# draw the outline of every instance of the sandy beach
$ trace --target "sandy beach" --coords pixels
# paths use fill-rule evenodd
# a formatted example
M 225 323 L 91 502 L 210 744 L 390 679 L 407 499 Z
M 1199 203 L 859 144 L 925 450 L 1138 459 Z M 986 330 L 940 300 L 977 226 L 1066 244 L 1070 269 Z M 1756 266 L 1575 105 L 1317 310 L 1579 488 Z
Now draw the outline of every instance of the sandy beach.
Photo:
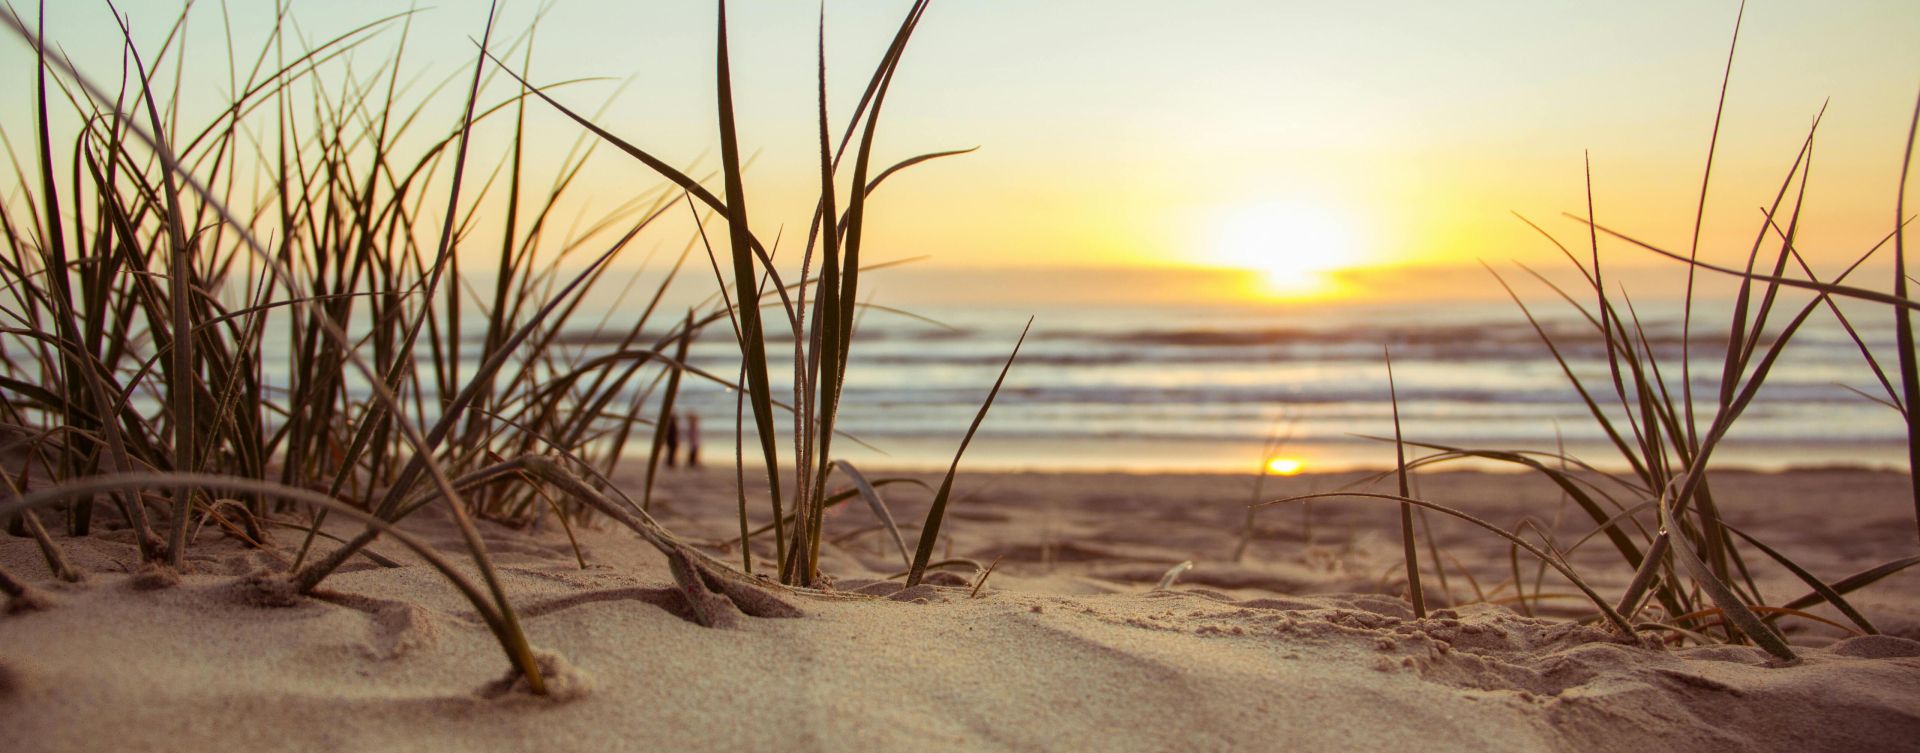
M 1078 2 L 470 2 L 440 3 L 21 2 L 0 9 L 0 147 L 12 169 L 0 182 L 0 751 L 1184 751 L 1920 751 L 1920 280 L 1914 269 L 1920 4 Z
M 139 750 L 606 750 L 631 748 L 853 750 L 1354 750 L 1412 746 L 1433 750 L 1920 750 L 1920 581 L 1909 571 L 1864 589 L 1853 599 L 1884 634 L 1865 638 L 1806 619 L 1779 623 L 1804 657 L 1787 667 L 1754 647 L 1633 645 L 1601 628 L 1556 618 L 1547 598 L 1532 619 L 1496 603 L 1512 593 L 1505 543 L 1462 526 L 1434 523 L 1449 591 L 1427 572 L 1431 617 L 1416 621 L 1404 599 L 1393 506 L 1364 500 L 1262 510 L 1245 557 L 1232 561 L 1253 483 L 1248 476 L 1011 473 L 962 475 L 941 555 L 998 564 L 979 590 L 971 567 L 955 567 L 910 590 L 884 578 L 901 568 L 899 551 L 857 498 L 828 518 L 823 568 L 835 576 L 833 595 L 785 594 L 805 615 L 706 629 L 690 622 L 661 555 L 605 520 L 576 528 L 584 569 L 558 525 L 520 531 L 482 521 L 482 532 L 535 645 L 557 661 L 552 700 L 499 689 L 508 667 L 470 607 L 439 576 L 388 540 L 373 547 L 403 567 L 356 561 L 311 597 L 284 608 L 248 604 L 238 583 L 250 572 L 281 568 L 295 532 L 282 530 L 277 551 L 252 550 L 212 528 L 199 531 L 188 574 L 173 588 L 141 590 L 127 572 L 136 560 L 125 530 L 61 542 L 90 578 L 78 587 L 54 581 L 29 538 L 0 542 L 0 565 L 30 576 L 47 603 L 0 619 L 0 736 L 16 751 Z M 1731 523 L 1759 531 L 1825 579 L 1904 552 L 1912 533 L 1899 474 L 1839 470 L 1724 474 L 1715 479 Z M 723 559 L 738 558 L 731 470 L 665 472 L 654 502 L 660 522 Z M 1495 520 L 1556 517 L 1556 490 L 1533 476 L 1449 472 L 1420 477 L 1423 494 Z M 928 492 L 894 483 L 882 488 L 911 540 Z M 458 560 L 463 550 L 444 518 L 427 511 L 404 524 Z M 1336 488 L 1363 478 L 1356 474 L 1267 480 L 1270 497 Z M 1784 600 L 1805 591 L 1779 569 L 1754 565 L 1764 595 Z M 1612 589 L 1603 555 L 1592 560 L 1597 588 Z M 1194 562 L 1169 589 L 1155 586 L 1182 561 Z M 1562 536 L 1578 538 L 1580 522 L 1563 514 Z M 1544 591 L 1566 591 L 1549 571 Z M 755 543 L 763 567 L 772 543 Z

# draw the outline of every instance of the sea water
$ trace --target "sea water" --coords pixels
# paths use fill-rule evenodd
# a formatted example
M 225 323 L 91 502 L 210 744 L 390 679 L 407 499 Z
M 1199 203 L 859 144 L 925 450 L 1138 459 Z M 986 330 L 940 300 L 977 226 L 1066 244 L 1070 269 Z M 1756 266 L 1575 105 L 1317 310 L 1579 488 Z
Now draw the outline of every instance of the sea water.
M 1535 327 L 1513 303 L 1459 302 L 1394 305 L 1218 305 L 934 306 L 913 308 L 925 320 L 874 309 L 862 314 L 851 356 L 832 455 L 869 466 L 945 468 L 1030 316 L 1033 328 L 966 456 L 966 467 L 988 469 L 1254 472 L 1274 457 L 1295 458 L 1306 471 L 1392 466 L 1394 424 L 1385 354 L 1391 351 L 1402 433 L 1408 441 L 1468 449 L 1563 452 L 1605 469 L 1627 465 Z M 1905 466 L 1905 429 L 1898 412 L 1863 395 L 1887 397 L 1854 341 L 1823 306 L 1791 339 L 1757 394 L 1714 453 L 1716 464 L 1768 469 L 1824 465 Z M 1718 411 L 1731 307 L 1724 301 L 1698 307 L 1685 339 L 1679 302 L 1644 304 L 1628 327 L 1646 336 L 1642 364 L 1656 364 L 1666 389 L 1653 395 L 1684 413 L 1683 349 L 1690 354 L 1695 433 L 1704 438 Z M 1539 325 L 1628 444 L 1649 431 L 1630 387 L 1631 420 L 1615 387 L 1605 344 L 1579 311 L 1563 304 L 1534 308 Z M 688 378 L 680 395 L 681 411 L 699 415 L 706 459 L 732 461 L 737 405 L 733 391 L 707 380 Z M 1846 309 L 1863 339 L 1898 385 L 1889 310 L 1872 306 Z M 690 362 L 729 380 L 737 374 L 739 349 L 725 325 L 708 330 L 692 347 Z M 776 392 L 790 402 L 794 358 L 791 334 L 773 329 L 767 346 Z M 1757 366 L 1777 333 L 1805 301 L 1781 301 L 1752 359 Z M 760 457 L 750 414 L 744 421 L 747 461 Z M 790 460 L 791 427 L 781 421 L 782 462 Z

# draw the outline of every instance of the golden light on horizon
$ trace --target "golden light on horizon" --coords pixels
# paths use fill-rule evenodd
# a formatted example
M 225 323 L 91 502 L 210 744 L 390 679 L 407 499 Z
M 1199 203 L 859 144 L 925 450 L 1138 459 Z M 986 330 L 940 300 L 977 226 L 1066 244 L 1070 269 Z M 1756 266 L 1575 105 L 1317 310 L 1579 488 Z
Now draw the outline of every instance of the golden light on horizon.
M 1221 264 L 1258 272 L 1264 286 L 1263 294 L 1284 298 L 1315 297 L 1337 293 L 1337 285 L 1330 273 L 1364 263 L 1353 229 L 1343 214 L 1329 207 L 1306 202 L 1286 200 L 1262 203 L 1233 210 L 1218 227 L 1213 253 Z
M 1268 460 L 1266 468 L 1269 473 L 1280 476 L 1294 476 L 1303 472 L 1305 468 L 1304 462 L 1296 458 L 1277 456 Z

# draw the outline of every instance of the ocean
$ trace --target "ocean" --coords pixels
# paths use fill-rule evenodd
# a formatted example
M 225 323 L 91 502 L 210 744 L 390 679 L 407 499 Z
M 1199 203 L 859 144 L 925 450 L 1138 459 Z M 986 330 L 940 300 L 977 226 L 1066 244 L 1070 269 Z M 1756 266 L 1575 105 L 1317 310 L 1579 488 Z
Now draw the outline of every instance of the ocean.
M 1393 409 L 1384 354 L 1390 348 L 1403 432 L 1408 440 L 1476 449 L 1564 451 L 1603 469 L 1626 467 L 1522 311 L 1510 302 L 1424 303 L 1403 305 L 1242 305 L 902 306 L 939 324 L 874 309 L 863 314 L 853 348 L 839 423 L 850 438 L 836 440 L 833 455 L 867 467 L 945 468 L 1029 317 L 1033 328 L 963 464 L 978 469 L 1254 472 L 1274 457 L 1292 459 L 1307 471 L 1391 467 Z M 1829 465 L 1904 466 L 1905 429 L 1898 413 L 1853 391 L 1885 396 L 1854 342 L 1824 308 L 1807 321 L 1716 453 L 1716 465 L 1766 469 Z M 1604 344 L 1571 306 L 1539 303 L 1534 314 L 1611 416 L 1624 417 L 1607 368 Z M 1691 374 L 1700 431 L 1710 423 L 1719 389 L 1730 306 L 1715 300 L 1696 307 Z M 692 378 L 682 387 L 681 406 L 700 417 L 707 462 L 732 460 L 736 402 L 731 390 Z M 1681 400 L 1681 308 L 1667 302 L 1641 305 L 1638 316 L 1674 401 Z M 710 328 L 691 350 L 691 363 L 729 378 L 738 369 L 738 348 L 726 327 Z M 1885 308 L 1848 308 L 1869 347 L 1893 370 L 1891 315 Z M 792 341 L 782 337 L 768 342 L 776 390 L 791 399 Z M 1795 297 L 1775 310 L 1775 328 L 1790 319 L 1804 298 Z M 746 441 L 749 462 L 758 455 L 749 416 Z M 781 425 L 784 453 L 792 429 Z M 1277 437 L 1280 450 L 1263 451 Z

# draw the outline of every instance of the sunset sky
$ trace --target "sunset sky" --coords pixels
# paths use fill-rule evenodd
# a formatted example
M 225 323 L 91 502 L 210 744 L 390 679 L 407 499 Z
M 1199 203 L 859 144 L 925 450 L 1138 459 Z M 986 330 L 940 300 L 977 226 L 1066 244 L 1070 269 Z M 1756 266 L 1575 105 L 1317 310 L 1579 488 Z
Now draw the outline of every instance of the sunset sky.
M 1591 150 L 1600 220 L 1680 249 L 1686 245 L 1737 3 L 1342 3 L 957 0 L 935 3 L 914 40 L 883 115 L 877 160 L 978 144 L 979 153 L 928 165 L 883 189 L 872 220 L 878 259 L 933 254 L 932 267 L 1237 268 L 1259 274 L 1240 294 L 1260 296 L 1429 294 L 1416 280 L 1458 280 L 1475 259 L 1549 261 L 1552 249 L 1509 213 L 1519 211 L 1573 242 L 1584 232 L 1558 213 L 1583 211 L 1582 150 Z M 1803 247 L 1829 270 L 1890 230 L 1901 149 L 1920 78 L 1920 5 L 1894 2 L 1758 3 L 1746 9 L 1706 226 L 1709 254 L 1726 259 L 1746 244 L 1815 113 L 1832 97 L 1817 149 Z M 602 124 L 672 162 L 713 169 L 712 4 L 565 1 L 554 4 L 539 28 L 531 69 L 536 82 L 608 76 L 555 93 L 585 113 L 607 106 Z M 803 233 L 815 186 L 813 66 L 816 4 L 768 0 L 730 4 L 743 148 L 760 152 L 751 174 L 755 229 L 765 237 Z M 831 2 L 828 8 L 830 86 L 838 129 L 908 2 Z M 467 68 L 486 13 L 482 2 L 448 2 L 418 14 L 406 60 L 419 92 Z M 226 103 L 226 47 L 218 3 L 200 3 L 186 47 L 190 122 Z M 98 78 L 117 78 L 116 34 L 104 10 L 89 2 L 57 2 L 49 10 L 48 35 Z M 394 10 L 385 2 L 294 2 L 293 15 L 314 41 Z M 589 176 L 588 209 L 609 209 L 655 181 L 609 151 Z M 579 130 L 543 107 L 530 109 L 535 164 L 556 164 Z M 29 89 L 12 87 L 0 115 L 20 159 L 31 160 Z M 127 2 L 142 49 L 157 48 L 177 3 Z M 261 3 L 233 3 L 235 46 L 250 56 L 271 18 Z M 354 59 L 363 77 L 391 52 L 397 23 Z M 525 29 L 537 5 L 510 1 L 501 12 L 503 36 Z M 19 73 L 32 64 L 25 44 L 0 46 L 0 63 Z M 1675 271 L 1620 246 L 1616 263 Z M 439 111 L 452 118 L 461 84 L 440 92 Z M 676 250 L 686 226 L 656 238 Z M 496 99 L 513 91 L 503 77 L 487 89 Z

